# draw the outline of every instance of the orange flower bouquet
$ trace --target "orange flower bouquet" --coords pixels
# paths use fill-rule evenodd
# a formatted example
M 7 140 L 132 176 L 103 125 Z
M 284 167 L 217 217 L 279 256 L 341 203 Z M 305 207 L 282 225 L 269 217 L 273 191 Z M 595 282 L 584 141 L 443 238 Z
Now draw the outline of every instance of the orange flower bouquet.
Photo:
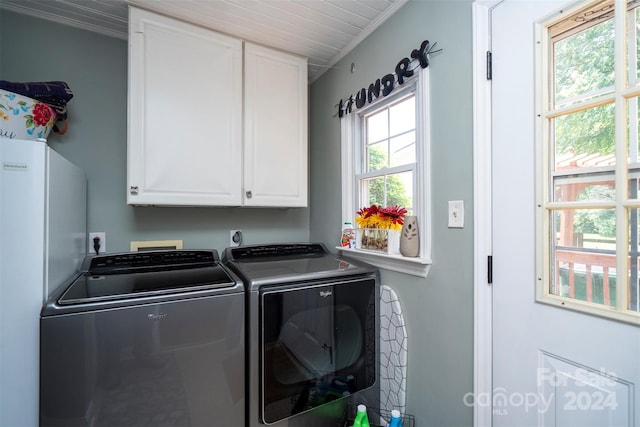
M 402 227 L 407 210 L 399 206 L 392 206 L 382 207 L 374 204 L 369 207 L 361 208 L 357 213 L 356 221 L 359 227 L 356 231 L 357 237 L 356 244 L 356 248 L 363 249 L 372 250 L 389 254 L 399 254 L 399 233 Z

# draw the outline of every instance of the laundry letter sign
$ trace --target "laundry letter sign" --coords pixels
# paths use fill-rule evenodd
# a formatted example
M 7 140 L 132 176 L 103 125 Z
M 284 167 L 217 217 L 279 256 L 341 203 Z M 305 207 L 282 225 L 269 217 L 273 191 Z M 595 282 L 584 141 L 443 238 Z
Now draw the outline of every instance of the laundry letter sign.
M 352 112 L 354 108 L 358 109 L 373 101 L 381 96 L 385 97 L 391 93 L 394 89 L 396 84 L 403 85 L 407 79 L 413 76 L 417 65 L 412 68 L 411 64 L 415 62 L 422 68 L 428 67 L 429 63 L 429 54 L 434 52 L 433 49 L 437 43 L 430 45 L 430 41 L 426 40 L 421 43 L 419 48 L 412 51 L 410 55 L 411 59 L 405 57 L 398 62 L 395 68 L 395 74 L 387 74 L 369 85 L 367 89 L 363 88 L 354 95 L 350 95 L 347 99 L 341 99 L 337 105 L 338 109 L 338 117 L 342 118 L 344 115 Z

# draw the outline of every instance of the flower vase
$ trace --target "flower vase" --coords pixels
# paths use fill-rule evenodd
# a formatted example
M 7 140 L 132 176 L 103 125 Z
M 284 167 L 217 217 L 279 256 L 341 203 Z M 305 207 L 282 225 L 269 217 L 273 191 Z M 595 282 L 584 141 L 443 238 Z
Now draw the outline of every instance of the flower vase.
M 369 228 L 358 229 L 358 243 L 357 248 L 367 250 L 379 252 L 386 252 L 388 244 L 388 230 Z
M 406 216 L 404 219 L 404 223 L 402 229 L 400 239 L 400 252 L 403 256 L 410 257 L 417 257 L 419 254 L 419 236 L 418 231 L 417 216 Z
M 390 229 L 388 233 L 388 239 L 387 254 L 392 255 L 400 255 L 400 246 L 401 230 Z
M 384 229 L 363 228 L 356 231 L 357 237 L 356 248 L 361 249 L 378 252 L 391 255 L 400 255 L 400 230 Z

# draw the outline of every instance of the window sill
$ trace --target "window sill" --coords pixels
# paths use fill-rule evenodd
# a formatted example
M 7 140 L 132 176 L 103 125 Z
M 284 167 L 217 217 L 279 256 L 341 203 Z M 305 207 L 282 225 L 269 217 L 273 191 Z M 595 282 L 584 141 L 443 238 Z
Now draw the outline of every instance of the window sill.
M 336 249 L 342 252 L 346 256 L 366 262 L 379 268 L 403 273 L 421 277 L 427 277 L 432 262 L 431 259 L 415 257 L 405 257 L 401 255 L 389 255 L 375 252 L 341 247 L 337 245 Z

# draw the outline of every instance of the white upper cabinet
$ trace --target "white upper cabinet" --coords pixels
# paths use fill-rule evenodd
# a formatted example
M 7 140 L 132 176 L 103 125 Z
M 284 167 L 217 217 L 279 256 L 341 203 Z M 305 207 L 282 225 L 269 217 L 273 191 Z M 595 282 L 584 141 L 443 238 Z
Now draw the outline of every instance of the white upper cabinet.
M 244 100 L 243 95 L 243 45 L 241 40 L 194 25 L 146 11 L 130 7 L 129 32 L 129 79 L 127 201 L 133 205 L 201 206 L 271 206 L 286 207 L 307 206 L 307 81 L 306 60 L 250 44 L 246 45 Z
M 242 41 L 209 30 L 130 7 L 129 68 L 128 174 L 128 203 L 146 205 L 241 205 L 241 190 L 238 184 L 242 178 L 241 162 L 242 146 Z
M 244 205 L 249 206 L 307 206 L 307 173 L 308 167 L 307 144 L 307 62 L 305 58 L 296 57 L 277 51 L 245 42 L 244 49 L 245 80 L 244 85 L 244 183 L 245 195 Z

